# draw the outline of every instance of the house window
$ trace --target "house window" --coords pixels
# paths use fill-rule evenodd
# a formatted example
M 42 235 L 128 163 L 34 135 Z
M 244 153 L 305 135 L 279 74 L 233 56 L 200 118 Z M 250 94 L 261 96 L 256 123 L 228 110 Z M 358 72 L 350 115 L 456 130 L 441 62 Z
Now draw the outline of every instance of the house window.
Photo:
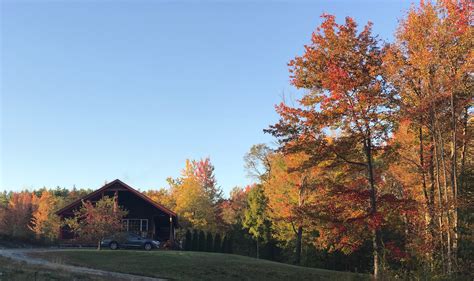
M 149 231 L 148 230 L 148 219 L 125 219 L 122 221 L 124 230 L 128 232 L 140 233 Z
M 147 232 L 148 230 L 148 220 L 146 219 L 142 219 L 140 220 L 141 222 L 141 231 L 143 232 Z

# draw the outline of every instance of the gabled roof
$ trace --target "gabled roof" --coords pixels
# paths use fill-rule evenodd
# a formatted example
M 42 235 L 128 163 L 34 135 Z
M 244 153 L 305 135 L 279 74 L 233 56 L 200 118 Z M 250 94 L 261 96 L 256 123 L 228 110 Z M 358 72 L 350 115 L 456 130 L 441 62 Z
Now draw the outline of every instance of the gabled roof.
M 164 206 L 154 201 L 140 192 L 131 187 L 118 179 L 117 179 L 105 185 L 99 189 L 84 196 L 76 200 L 59 210 L 55 212 L 56 215 L 60 215 L 67 211 L 72 209 L 80 205 L 83 200 L 86 201 L 92 198 L 96 195 L 99 194 L 115 184 L 119 184 L 123 187 L 129 191 L 147 202 L 157 208 L 171 216 L 177 217 L 177 214 L 172 211 Z

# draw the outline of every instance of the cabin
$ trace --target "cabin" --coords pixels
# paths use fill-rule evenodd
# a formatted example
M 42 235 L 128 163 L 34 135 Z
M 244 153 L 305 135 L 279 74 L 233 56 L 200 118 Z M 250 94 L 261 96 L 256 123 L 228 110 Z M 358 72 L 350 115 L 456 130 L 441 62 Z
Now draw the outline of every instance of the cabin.
M 128 211 L 127 215 L 123 220 L 123 230 L 129 232 L 133 232 L 147 238 L 151 238 L 160 241 L 174 240 L 175 233 L 175 229 L 178 225 L 178 221 L 177 214 L 121 181 L 117 179 L 107 184 L 97 190 L 78 199 L 56 212 L 56 213 L 62 220 L 74 216 L 74 211 L 79 209 L 84 201 L 96 202 L 105 196 L 116 198 L 118 204 Z M 62 241 L 71 239 L 75 236 L 66 226 L 62 226 L 60 230 L 59 237 Z

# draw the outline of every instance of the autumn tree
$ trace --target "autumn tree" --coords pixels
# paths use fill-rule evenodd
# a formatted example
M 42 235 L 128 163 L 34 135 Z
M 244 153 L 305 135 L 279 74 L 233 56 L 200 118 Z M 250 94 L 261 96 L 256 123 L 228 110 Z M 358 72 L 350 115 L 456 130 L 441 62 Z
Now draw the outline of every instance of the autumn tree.
M 159 188 L 161 189 L 153 190 L 148 190 L 143 192 L 144 196 L 145 195 L 154 201 L 170 209 L 174 209 L 176 204 L 176 203 L 172 195 L 170 190 L 165 188 Z
M 191 163 L 194 167 L 194 174 L 197 179 L 204 190 L 206 194 L 210 199 L 213 204 L 216 204 L 222 197 L 222 191 L 217 185 L 217 181 L 216 181 L 214 172 L 215 168 L 213 164 L 211 163 L 210 158 L 206 158 L 198 161 L 195 160 Z
M 35 204 L 36 206 L 35 210 L 33 211 L 31 220 L 28 225 L 31 230 L 35 233 L 37 238 L 43 238 L 47 239 L 51 241 L 57 239 L 60 225 L 59 217 L 54 214 L 55 209 L 58 205 L 58 199 L 49 191 L 45 189 L 41 193 L 40 197 L 37 197 Z
M 268 203 L 269 215 L 272 221 L 274 237 L 281 241 L 290 242 L 295 241 L 295 263 L 299 265 L 301 258 L 301 252 L 303 241 L 305 218 L 300 215 L 300 211 L 309 203 L 314 202 L 315 188 L 318 170 L 314 168 L 310 169 L 300 168 L 308 160 L 308 156 L 303 153 L 285 154 L 278 152 L 268 156 L 270 168 L 267 179 L 263 184 Z
M 465 158 L 470 139 L 467 128 L 469 111 L 472 104 L 473 85 L 472 80 L 473 52 L 472 1 L 457 1 L 446 0 L 434 2 L 428 1 L 420 3 L 419 7 L 413 7 L 402 21 L 396 35 L 396 41 L 387 48 L 384 63 L 386 74 L 390 82 L 400 94 L 400 122 L 410 122 L 409 130 L 417 137 L 412 139 L 411 146 L 418 148 L 418 158 L 411 164 L 416 166 L 424 200 L 423 204 L 426 217 L 426 227 L 429 231 L 432 240 L 438 242 L 431 247 L 436 249 L 444 272 L 451 273 L 456 262 L 459 241 L 458 224 L 458 210 L 464 200 L 459 197 L 459 191 L 462 187 L 465 168 Z M 433 267 L 433 255 L 430 262 Z
M 299 101 L 300 108 L 292 108 L 282 104 L 277 109 L 283 119 L 269 130 L 282 141 L 294 145 L 313 145 L 325 135 L 335 132 L 330 145 L 324 147 L 341 161 L 365 171 L 366 175 L 364 181 L 358 181 L 360 191 L 366 187 L 368 191 L 367 206 L 359 206 L 366 211 L 372 228 L 374 267 L 374 276 L 378 279 L 381 259 L 381 242 L 380 231 L 382 223 L 377 201 L 377 183 L 380 177 L 377 173 L 373 157 L 383 146 L 388 137 L 391 126 L 391 114 L 394 108 L 394 94 L 386 84 L 382 70 L 382 52 L 379 43 L 371 31 L 372 24 L 368 23 L 361 32 L 357 32 L 357 25 L 352 18 L 347 17 L 344 24 L 337 24 L 333 15 L 323 15 L 324 21 L 313 34 L 311 44 L 305 46 L 305 53 L 289 62 L 292 84 L 298 88 L 308 90 Z M 346 187 L 346 191 L 355 190 L 351 187 Z
M 27 191 L 23 191 L 19 192 L 12 192 L 8 199 L 8 203 L 5 209 L 5 213 L 3 215 L 2 225 L 0 227 L 0 231 L 4 234 L 13 237 L 24 239 L 30 239 L 34 234 L 29 227 L 28 228 L 33 213 L 36 209 L 36 203 L 37 199 L 36 195 L 31 193 Z
M 270 163 L 269 155 L 270 155 L 272 151 L 267 145 L 263 144 L 256 144 L 251 147 L 249 151 L 245 154 L 244 159 L 244 166 L 247 172 L 248 176 L 257 180 L 264 183 L 267 179 L 271 170 Z
M 219 206 L 221 198 L 221 190 L 216 184 L 215 177 L 213 173 L 214 169 L 208 158 L 200 161 L 192 161 L 188 160 L 180 178 L 168 180 L 171 186 L 171 194 L 172 200 L 175 204 L 174 209 L 180 216 L 184 227 L 198 228 L 202 230 L 214 232 L 218 230 L 220 226 L 218 225 L 219 215 Z
M 127 215 L 128 211 L 124 210 L 122 207 L 117 205 L 116 198 L 110 197 L 104 197 L 97 202 L 83 201 L 82 206 L 74 212 L 74 216 L 65 220 L 65 224 L 81 239 L 95 241 L 98 243 L 98 250 L 101 250 L 101 242 L 104 238 L 122 230 L 122 219 Z
M 180 216 L 183 226 L 209 230 L 213 230 L 215 227 L 215 221 L 213 204 L 203 191 L 202 187 L 196 179 L 192 177 L 187 177 L 182 179 L 182 182 L 173 189 L 173 194 L 176 204 L 175 210 Z
M 250 190 L 251 186 L 244 187 L 246 188 L 235 187 L 231 190 L 230 195 L 228 199 L 221 202 L 221 208 L 223 222 L 229 225 L 241 225 L 244 217 L 245 210 L 247 209 L 248 203 L 247 197 Z

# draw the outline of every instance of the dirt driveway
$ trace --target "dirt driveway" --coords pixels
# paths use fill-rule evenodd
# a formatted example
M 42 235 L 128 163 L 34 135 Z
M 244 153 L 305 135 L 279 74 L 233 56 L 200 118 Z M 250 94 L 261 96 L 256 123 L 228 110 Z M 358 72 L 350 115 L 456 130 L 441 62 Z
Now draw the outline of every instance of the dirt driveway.
M 83 274 L 100 276 L 104 278 L 117 281 L 118 280 L 148 281 L 163 281 L 167 279 L 154 278 L 134 275 L 107 271 L 82 267 L 75 266 L 56 263 L 51 262 L 46 260 L 34 257 L 27 255 L 28 253 L 37 252 L 60 251 L 69 251 L 66 249 L 62 250 L 54 249 L 0 249 L 0 256 L 12 259 L 18 261 L 27 262 L 25 263 L 43 267 L 54 270 L 61 270 L 69 272 Z

